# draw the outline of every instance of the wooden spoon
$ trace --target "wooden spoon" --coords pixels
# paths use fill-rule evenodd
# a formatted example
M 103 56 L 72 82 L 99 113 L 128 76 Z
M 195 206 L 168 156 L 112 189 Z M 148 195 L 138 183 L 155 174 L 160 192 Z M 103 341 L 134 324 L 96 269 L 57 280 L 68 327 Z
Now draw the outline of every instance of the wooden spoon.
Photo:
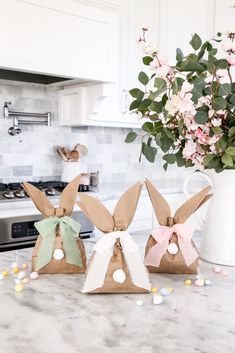
M 79 154 L 77 150 L 74 149 L 70 151 L 70 157 L 72 161 L 78 161 L 79 157 Z
M 58 154 L 61 156 L 64 161 L 65 161 L 69 160 L 67 158 L 62 151 L 61 148 L 58 148 L 56 149 Z

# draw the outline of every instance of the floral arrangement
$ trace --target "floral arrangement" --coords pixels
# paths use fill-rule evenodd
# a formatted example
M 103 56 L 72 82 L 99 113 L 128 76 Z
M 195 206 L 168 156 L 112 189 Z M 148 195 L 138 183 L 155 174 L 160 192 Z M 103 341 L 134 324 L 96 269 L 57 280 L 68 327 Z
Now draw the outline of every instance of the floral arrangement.
M 163 151 L 164 169 L 166 170 L 169 164 L 177 163 L 179 167 L 183 166 L 188 167 L 194 166 L 198 169 L 214 169 L 217 173 L 229 168 L 235 169 L 235 83 L 232 78 L 231 70 L 235 63 L 235 31 L 229 31 L 223 35 L 219 33 L 209 41 L 203 43 L 199 35 L 195 33 L 190 42 L 193 51 L 186 56 L 179 47 L 176 51 L 176 62 L 174 66 L 170 66 L 167 59 L 157 50 L 152 49 L 146 41 L 147 28 L 142 28 L 142 34 L 137 41 L 143 46 L 144 56 L 142 60 L 149 70 L 148 75 L 143 71 L 139 73 L 138 79 L 144 89 L 134 88 L 129 91 L 133 99 L 130 105 L 130 110 L 136 113 L 145 121 L 142 126 L 140 159 L 143 154 L 150 162 L 154 162 L 159 147 Z M 125 142 L 129 143 L 134 141 L 138 135 L 135 131 L 131 131 L 127 134 Z M 218 52 L 216 45 L 221 47 L 224 53 L 223 58 L 217 58 Z

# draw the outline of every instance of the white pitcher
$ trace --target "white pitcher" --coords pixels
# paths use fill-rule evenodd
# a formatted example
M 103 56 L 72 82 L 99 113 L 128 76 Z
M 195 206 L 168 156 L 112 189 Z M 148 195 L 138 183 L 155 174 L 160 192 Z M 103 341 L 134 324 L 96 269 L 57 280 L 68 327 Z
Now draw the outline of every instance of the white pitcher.
M 196 176 L 201 176 L 207 180 L 213 187 L 213 196 L 209 202 L 206 220 L 204 226 L 202 244 L 200 250 L 200 257 L 209 262 L 224 265 L 235 266 L 235 170 L 225 170 L 219 174 L 214 171 L 200 172 L 195 172 L 186 177 L 184 184 L 184 192 L 186 197 L 189 195 L 188 188 L 189 181 Z

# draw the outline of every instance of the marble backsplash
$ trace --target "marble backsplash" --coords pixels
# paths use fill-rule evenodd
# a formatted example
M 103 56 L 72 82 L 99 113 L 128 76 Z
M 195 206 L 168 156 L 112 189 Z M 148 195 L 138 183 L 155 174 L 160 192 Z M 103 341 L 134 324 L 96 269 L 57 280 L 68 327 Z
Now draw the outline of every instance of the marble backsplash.
M 64 163 L 56 153 L 56 146 L 61 145 L 72 147 L 77 143 L 85 144 L 88 148 L 89 152 L 88 156 L 83 161 L 83 167 L 89 171 L 99 171 L 101 182 L 129 182 L 138 180 L 142 180 L 145 176 L 155 179 L 171 178 L 182 178 L 191 171 L 174 167 L 170 168 L 167 173 L 163 170 L 160 155 L 154 164 L 149 163 L 144 158 L 140 164 L 138 160 L 140 146 L 139 143 L 127 144 L 124 141 L 126 134 L 129 130 L 124 128 L 86 127 L 64 127 L 58 125 L 58 92 L 56 88 L 50 88 L 40 85 L 12 82 L 0 81 L 0 106 L 3 107 L 5 101 L 12 101 L 11 109 L 22 111 L 37 112 L 42 112 L 50 111 L 52 114 L 52 127 L 34 125 L 30 126 L 22 126 L 23 134 L 21 144 L 18 136 L 10 136 L 7 131 L 12 124 L 12 119 L 4 119 L 1 111 L 0 116 L 0 182 L 46 179 L 56 179 L 60 178 Z

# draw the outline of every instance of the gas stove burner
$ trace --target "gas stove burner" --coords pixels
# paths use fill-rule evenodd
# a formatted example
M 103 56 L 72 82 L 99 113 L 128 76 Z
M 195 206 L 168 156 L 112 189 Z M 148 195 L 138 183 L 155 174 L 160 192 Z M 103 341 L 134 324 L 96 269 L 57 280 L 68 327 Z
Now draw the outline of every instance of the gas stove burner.
M 25 191 L 23 191 L 25 190 L 21 188 L 17 190 L 14 192 L 14 195 L 18 198 L 25 198 L 27 195 Z
M 15 196 L 13 191 L 11 190 L 7 190 L 3 192 L 3 194 L 4 198 L 9 199 L 13 199 Z
M 45 190 L 45 193 L 50 196 L 55 196 L 56 193 L 55 189 L 51 186 Z
M 3 183 L 0 183 L 0 191 L 7 191 L 7 185 Z

